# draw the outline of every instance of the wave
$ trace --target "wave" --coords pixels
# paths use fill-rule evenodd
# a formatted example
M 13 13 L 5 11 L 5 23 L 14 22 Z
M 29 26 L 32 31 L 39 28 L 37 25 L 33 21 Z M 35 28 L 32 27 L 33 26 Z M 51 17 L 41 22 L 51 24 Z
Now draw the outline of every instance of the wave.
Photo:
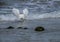
M 30 18 L 31 19 L 41 19 L 52 18 L 59 18 L 60 16 L 60 11 L 54 11 L 54 12 L 41 14 L 31 15 L 31 18 L 29 16 L 28 20 Z
M 60 11 L 56 11 L 54 12 L 41 14 L 32 15 L 28 15 L 26 19 L 29 20 L 40 19 L 53 18 L 59 18 L 60 16 Z M 0 21 L 14 21 L 19 20 L 17 17 L 12 14 L 8 15 L 0 15 Z
M 17 20 L 17 18 L 11 14 L 12 15 L 0 15 L 0 21 L 12 21 Z

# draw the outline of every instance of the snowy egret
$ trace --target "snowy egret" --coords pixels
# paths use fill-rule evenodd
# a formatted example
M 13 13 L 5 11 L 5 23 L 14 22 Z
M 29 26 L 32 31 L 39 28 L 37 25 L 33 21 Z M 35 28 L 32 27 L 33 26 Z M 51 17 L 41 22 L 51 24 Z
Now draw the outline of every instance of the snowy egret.
M 21 19 L 23 20 L 24 18 L 25 20 L 28 14 L 28 9 L 26 7 L 23 11 L 23 14 L 20 13 L 19 9 L 15 8 L 13 8 L 12 11 L 14 15 L 18 17 L 18 19 L 22 20 Z
M 23 11 L 23 14 L 20 13 L 19 9 L 15 8 L 13 8 L 12 11 L 15 16 L 19 19 L 20 22 L 21 20 L 21 25 L 23 25 L 25 20 L 26 20 L 28 13 L 28 9 L 26 7 Z

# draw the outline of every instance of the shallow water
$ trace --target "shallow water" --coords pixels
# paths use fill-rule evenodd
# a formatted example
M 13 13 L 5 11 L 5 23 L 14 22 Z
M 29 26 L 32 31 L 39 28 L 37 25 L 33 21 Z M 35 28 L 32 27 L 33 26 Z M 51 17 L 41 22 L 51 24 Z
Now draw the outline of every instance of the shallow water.
M 24 23 L 25 26 L 29 28 L 27 29 L 17 29 L 18 25 L 21 25 L 20 24 L 20 22 L 15 22 L 17 21 L 13 22 L 4 22 L 6 23 L 1 22 L 0 26 L 2 26 L 3 28 L 0 29 L 0 41 L 3 42 L 60 42 L 60 25 L 59 27 L 60 23 L 60 21 L 59 23 L 60 19 L 43 19 L 41 20 L 29 20 Z M 36 26 L 42 26 L 46 29 L 44 31 L 40 32 L 38 32 L 34 31 L 34 30 Z M 7 26 L 5 28 L 9 26 L 10 26 L 10 25 L 16 28 L 14 29 L 4 29 L 4 25 L 5 26 Z M 19 23 L 19 24 L 18 24 L 18 23 Z

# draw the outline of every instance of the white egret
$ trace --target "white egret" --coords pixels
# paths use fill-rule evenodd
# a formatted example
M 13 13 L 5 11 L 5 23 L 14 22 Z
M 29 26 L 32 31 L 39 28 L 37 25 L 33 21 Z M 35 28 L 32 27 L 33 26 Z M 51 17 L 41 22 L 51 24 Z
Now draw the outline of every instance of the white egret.
M 15 8 L 12 9 L 13 14 L 19 18 L 20 19 L 26 19 L 26 18 L 28 14 L 28 9 L 26 7 L 23 11 L 23 14 L 20 13 L 19 9 Z
M 23 11 L 23 14 L 20 13 L 19 9 L 15 8 L 13 8 L 12 11 L 15 16 L 19 19 L 19 22 L 20 20 L 22 24 L 20 25 L 23 25 L 25 20 L 26 20 L 26 18 L 28 14 L 28 9 L 26 7 Z

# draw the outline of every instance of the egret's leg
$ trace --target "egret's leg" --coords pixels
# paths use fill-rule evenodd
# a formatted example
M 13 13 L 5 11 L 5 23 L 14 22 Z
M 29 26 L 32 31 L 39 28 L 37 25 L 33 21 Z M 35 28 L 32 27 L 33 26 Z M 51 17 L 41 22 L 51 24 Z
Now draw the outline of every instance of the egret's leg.
M 21 18 L 18 22 L 17 28 L 18 27 L 23 27 L 24 23 L 24 20 L 22 19 Z
M 26 19 L 21 19 L 19 23 L 18 27 L 24 27 L 22 28 L 26 27 Z
M 21 23 L 20 27 L 24 27 L 24 21 L 21 21 Z
M 20 27 L 24 27 L 25 20 L 22 18 L 21 17 L 20 26 Z
M 28 20 L 24 19 L 23 20 L 21 23 L 21 26 L 24 27 L 28 26 L 27 25 L 26 21 Z

